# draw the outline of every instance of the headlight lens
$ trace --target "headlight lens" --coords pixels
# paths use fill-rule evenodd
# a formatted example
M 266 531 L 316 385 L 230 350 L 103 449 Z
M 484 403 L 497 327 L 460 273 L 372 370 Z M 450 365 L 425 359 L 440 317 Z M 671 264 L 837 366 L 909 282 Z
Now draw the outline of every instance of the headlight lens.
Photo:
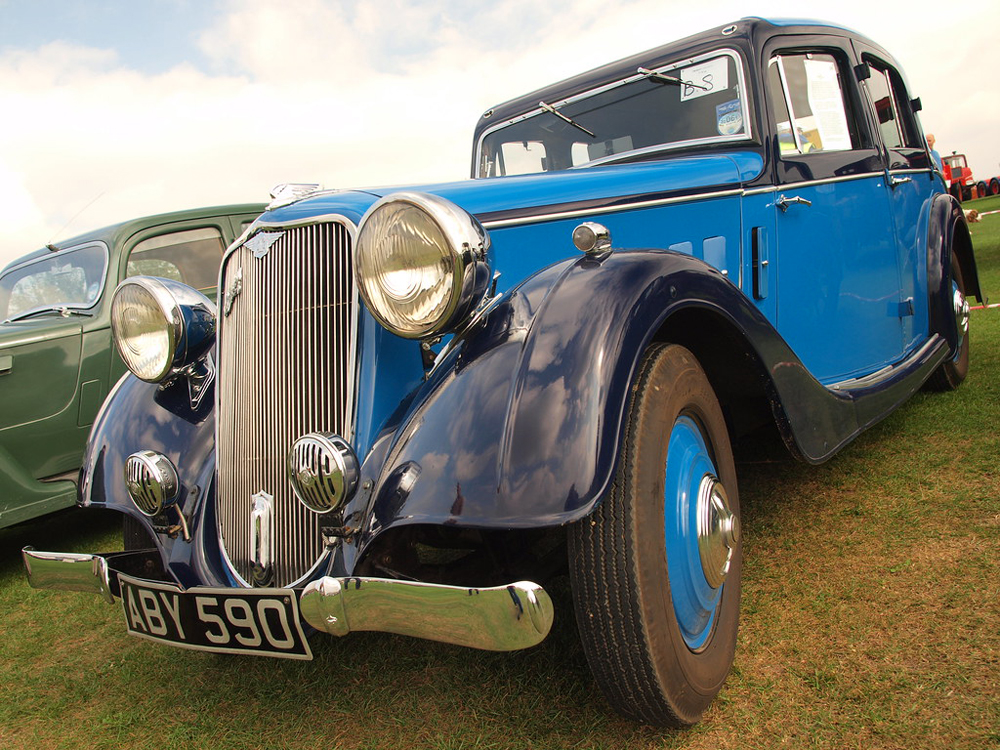
M 355 257 L 356 275 L 361 293 L 370 311 L 388 330 L 407 338 L 419 338 L 443 332 L 461 322 L 482 299 L 489 280 L 489 239 L 482 227 L 473 217 L 447 200 L 431 195 L 415 193 L 398 193 L 379 200 L 366 214 L 359 228 Z
M 186 365 L 204 356 L 214 341 L 214 305 L 196 290 L 173 281 L 151 277 L 136 276 L 123 281 L 115 292 L 111 306 L 111 322 L 114 340 L 122 359 L 130 371 L 144 381 L 159 382 Z

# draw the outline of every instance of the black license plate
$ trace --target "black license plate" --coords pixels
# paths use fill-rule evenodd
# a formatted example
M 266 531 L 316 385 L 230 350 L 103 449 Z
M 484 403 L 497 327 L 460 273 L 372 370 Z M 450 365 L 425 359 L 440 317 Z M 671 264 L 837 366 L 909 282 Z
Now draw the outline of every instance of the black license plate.
M 183 590 L 173 585 L 136 579 L 119 573 L 123 608 L 129 634 L 194 650 L 228 653 L 243 653 L 295 659 L 311 660 L 312 654 L 300 623 L 296 592 L 288 589 L 237 589 L 195 588 Z

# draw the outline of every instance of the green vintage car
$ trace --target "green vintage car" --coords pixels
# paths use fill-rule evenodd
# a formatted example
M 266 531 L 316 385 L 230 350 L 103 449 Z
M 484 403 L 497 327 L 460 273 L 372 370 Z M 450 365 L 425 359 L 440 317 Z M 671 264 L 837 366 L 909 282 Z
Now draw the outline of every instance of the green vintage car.
M 219 265 L 224 249 L 265 209 L 264 204 L 242 204 L 182 211 L 132 220 L 84 234 L 57 245 L 50 245 L 9 264 L 0 274 L 0 529 L 75 504 L 76 480 L 89 430 L 104 399 L 126 369 L 111 341 L 110 298 L 119 281 L 139 274 L 176 279 L 214 297 Z

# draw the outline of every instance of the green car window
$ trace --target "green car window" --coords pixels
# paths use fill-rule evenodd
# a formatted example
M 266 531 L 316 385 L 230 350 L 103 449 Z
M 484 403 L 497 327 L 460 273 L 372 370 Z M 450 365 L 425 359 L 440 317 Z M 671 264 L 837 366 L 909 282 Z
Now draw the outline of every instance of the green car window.
M 12 268 L 0 278 L 0 319 L 8 319 L 36 309 L 45 309 L 62 307 L 84 309 L 93 306 L 99 298 L 102 290 L 107 260 L 107 251 L 103 244 L 96 243 L 65 251 L 51 257 L 40 259 Z

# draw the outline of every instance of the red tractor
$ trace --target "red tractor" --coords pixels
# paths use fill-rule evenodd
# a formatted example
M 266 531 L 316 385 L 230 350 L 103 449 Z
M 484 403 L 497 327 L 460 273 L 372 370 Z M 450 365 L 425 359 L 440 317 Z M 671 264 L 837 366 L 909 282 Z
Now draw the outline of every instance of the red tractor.
M 993 177 L 988 181 L 974 179 L 964 154 L 955 153 L 943 157 L 943 174 L 950 193 L 960 202 L 975 198 L 1000 194 L 1000 177 Z

